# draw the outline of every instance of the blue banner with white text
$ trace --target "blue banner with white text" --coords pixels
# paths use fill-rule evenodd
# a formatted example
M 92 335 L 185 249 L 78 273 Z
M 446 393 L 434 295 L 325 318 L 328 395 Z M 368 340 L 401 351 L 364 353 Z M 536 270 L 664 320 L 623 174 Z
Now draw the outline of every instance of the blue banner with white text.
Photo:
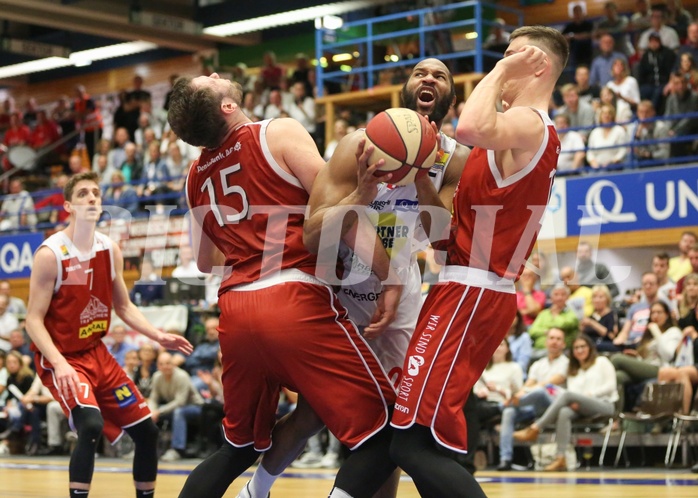
M 33 255 L 44 240 L 44 234 L 41 232 L 15 235 L 0 236 L 0 279 L 26 278 L 30 276 L 33 259 Z

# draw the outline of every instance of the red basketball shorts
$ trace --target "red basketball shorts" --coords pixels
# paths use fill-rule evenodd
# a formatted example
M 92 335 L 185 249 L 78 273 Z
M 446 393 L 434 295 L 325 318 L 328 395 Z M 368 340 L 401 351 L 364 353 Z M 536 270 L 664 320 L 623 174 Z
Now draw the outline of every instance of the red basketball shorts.
M 404 362 L 402 378 L 391 425 L 397 428 L 407 428 L 416 423 L 430 428 L 437 442 L 454 451 L 465 452 L 467 448 L 466 426 L 463 410 L 466 399 L 497 347 L 506 335 L 512 323 L 516 310 L 516 295 L 452 282 L 447 282 L 433 287 L 424 304 Z
M 45 386 L 49 388 L 54 398 L 59 401 L 74 430 L 70 412 L 77 406 L 96 408 L 100 411 L 104 420 L 104 434 L 110 442 L 115 443 L 121 436 L 124 428 L 128 428 L 151 416 L 145 399 L 131 380 L 102 343 L 98 343 L 93 349 L 73 354 L 65 355 L 67 361 L 76 371 L 80 379 L 78 397 L 66 397 L 58 390 L 52 365 L 40 353 L 36 353 L 35 362 L 37 373 Z
M 225 407 L 224 429 L 227 440 L 235 446 L 253 445 L 260 452 L 271 446 L 271 432 L 274 425 L 280 390 L 284 386 L 301 394 L 336 437 L 351 449 L 356 448 L 388 423 L 388 408 L 395 401 L 395 391 L 378 361 L 351 321 L 346 318 L 346 313 L 329 286 L 293 281 L 254 290 L 231 290 L 221 295 L 219 301 L 221 312 L 219 337 L 222 354 Z

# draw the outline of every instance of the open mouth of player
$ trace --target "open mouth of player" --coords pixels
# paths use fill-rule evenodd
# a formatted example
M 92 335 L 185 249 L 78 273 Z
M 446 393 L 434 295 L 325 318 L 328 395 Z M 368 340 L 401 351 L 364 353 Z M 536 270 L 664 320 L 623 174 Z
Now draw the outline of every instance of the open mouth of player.
M 435 101 L 436 95 L 435 91 L 430 88 L 422 88 L 418 94 L 418 98 L 419 104 L 425 106 L 429 106 Z

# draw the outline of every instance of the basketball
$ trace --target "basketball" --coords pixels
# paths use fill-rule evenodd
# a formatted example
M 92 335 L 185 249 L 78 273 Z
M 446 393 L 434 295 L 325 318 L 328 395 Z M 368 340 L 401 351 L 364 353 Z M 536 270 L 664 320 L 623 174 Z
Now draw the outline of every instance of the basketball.
M 370 120 L 366 128 L 365 133 L 367 138 L 365 147 L 374 146 L 374 150 L 369 159 L 368 165 L 376 163 L 379 159 L 385 159 L 384 163 L 375 174 L 379 176 L 391 173 L 392 177 L 388 180 L 391 184 L 400 185 L 407 185 L 414 182 L 418 178 L 427 174 L 434 163 L 438 148 L 437 136 L 427 119 L 412 110 L 404 108 L 393 108 L 380 113 Z

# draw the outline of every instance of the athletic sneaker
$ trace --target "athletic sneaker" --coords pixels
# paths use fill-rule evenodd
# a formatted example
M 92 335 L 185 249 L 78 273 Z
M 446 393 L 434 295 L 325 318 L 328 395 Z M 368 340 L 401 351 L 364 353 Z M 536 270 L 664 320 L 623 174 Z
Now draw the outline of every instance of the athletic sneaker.
M 319 454 L 311 452 L 307 452 L 300 457 L 290 465 L 294 468 L 321 468 L 323 465 L 322 460 L 323 456 Z
M 340 467 L 339 456 L 336 452 L 327 452 L 321 459 L 321 467 L 328 469 L 337 469 Z
M 250 481 L 248 481 L 237 496 L 236 498 L 251 498 L 251 493 L 249 489 Z M 268 493 L 267 498 L 270 498 L 270 493 Z
M 161 461 L 166 462 L 172 462 L 177 461 L 182 459 L 182 457 L 177 449 L 171 448 L 164 453 L 160 459 Z

